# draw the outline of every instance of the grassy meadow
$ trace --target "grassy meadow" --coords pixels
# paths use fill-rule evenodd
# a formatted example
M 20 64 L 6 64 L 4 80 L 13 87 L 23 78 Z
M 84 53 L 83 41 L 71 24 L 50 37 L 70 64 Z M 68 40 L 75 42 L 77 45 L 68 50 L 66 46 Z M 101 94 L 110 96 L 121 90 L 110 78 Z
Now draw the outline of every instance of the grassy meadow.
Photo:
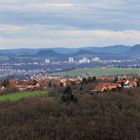
M 70 71 L 62 72 L 54 73 L 54 75 L 69 76 L 81 76 L 87 74 L 91 76 L 107 76 L 120 75 L 124 75 L 135 74 L 140 75 L 140 69 L 138 68 L 84 68 L 82 69 L 78 69 Z
M 28 98 L 38 96 L 43 96 L 48 95 L 47 91 L 21 91 L 23 92 L 12 93 L 5 95 L 0 96 L 0 101 L 11 100 L 11 101 L 18 100 L 25 98 Z

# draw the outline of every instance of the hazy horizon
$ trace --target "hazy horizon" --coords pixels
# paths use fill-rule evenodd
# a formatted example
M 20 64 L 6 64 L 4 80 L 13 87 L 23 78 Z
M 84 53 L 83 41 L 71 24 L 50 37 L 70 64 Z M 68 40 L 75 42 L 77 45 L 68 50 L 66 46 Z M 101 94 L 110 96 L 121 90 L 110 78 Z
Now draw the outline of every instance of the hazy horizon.
M 0 0 L 0 49 L 34 48 L 54 48 L 59 47 L 70 48 L 76 48 L 90 46 L 101 47 L 105 46 L 109 46 L 121 44 L 125 45 L 132 46 L 140 42 L 140 25 L 139 27 L 140 21 L 139 15 L 140 9 L 140 1 L 138 0 L 100 0 L 97 1 L 93 0 L 60 0 L 59 2 L 56 0 L 18 0 Z
M 0 50 L 10 50 L 23 49 L 36 49 L 34 50 L 41 49 L 56 49 L 54 48 L 59 49 L 80 49 L 84 48 L 82 49 L 87 48 L 102 48 L 115 47 L 119 46 L 130 47 L 130 48 L 136 46 L 134 45 L 139 45 L 140 43 L 138 44 L 139 43 L 132 45 L 128 45 L 118 44 L 114 45 L 102 46 L 85 46 L 79 47 L 81 46 L 77 47 L 26 47 L 28 48 L 24 47 L 26 48 L 22 47 L 14 48 L 15 47 L 11 48 L 0 48 Z

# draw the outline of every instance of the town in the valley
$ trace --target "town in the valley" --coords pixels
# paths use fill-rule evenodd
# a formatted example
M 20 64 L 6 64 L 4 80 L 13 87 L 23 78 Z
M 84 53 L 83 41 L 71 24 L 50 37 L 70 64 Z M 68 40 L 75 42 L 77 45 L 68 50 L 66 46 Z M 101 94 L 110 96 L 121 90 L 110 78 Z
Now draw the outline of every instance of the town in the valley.
M 137 89 L 140 85 L 140 77 L 136 75 L 118 76 L 100 76 L 96 77 L 94 76 L 92 77 L 87 75 L 79 77 L 69 77 L 59 76 L 43 75 L 39 74 L 41 75 L 34 75 L 29 79 L 20 79 L 4 80 L 0 80 L 0 93 L 3 94 L 1 95 L 15 92 L 26 91 L 30 91 L 45 90 L 49 92 L 50 94 L 51 95 L 62 93 L 63 95 L 63 88 L 64 90 L 67 86 L 71 87 L 74 93 L 82 93 L 80 94 L 87 93 L 93 94 L 96 93 L 107 93 L 119 91 L 123 90 L 124 91 L 130 91 L 133 89 Z
M 46 58 L 36 60 L 32 61 L 31 60 L 19 62 L 13 62 L 15 61 L 9 62 L 10 61 L 4 62 L 0 62 L 0 79 L 11 79 L 15 78 L 22 79 L 29 79 L 35 74 L 40 74 L 45 73 L 43 74 L 50 73 L 48 74 L 57 72 L 73 70 L 79 68 L 139 68 L 140 66 L 140 60 L 138 59 L 102 59 L 99 57 L 91 57 L 93 58 L 86 57 L 82 57 L 78 59 L 72 58 L 74 57 L 70 57 L 63 60 L 53 60 Z

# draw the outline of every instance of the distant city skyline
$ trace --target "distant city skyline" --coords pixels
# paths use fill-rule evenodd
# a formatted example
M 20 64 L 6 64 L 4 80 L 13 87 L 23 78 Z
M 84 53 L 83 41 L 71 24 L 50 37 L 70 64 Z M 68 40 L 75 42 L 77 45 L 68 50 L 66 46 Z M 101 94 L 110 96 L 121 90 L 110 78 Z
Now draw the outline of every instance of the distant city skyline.
M 140 11 L 140 0 L 97 0 L 99 1 L 91 0 L 28 0 L 0 0 L 0 49 L 28 48 L 37 48 L 66 47 L 73 48 L 90 46 L 101 47 L 115 45 L 127 45 L 131 46 L 140 43 L 140 19 L 139 15 Z

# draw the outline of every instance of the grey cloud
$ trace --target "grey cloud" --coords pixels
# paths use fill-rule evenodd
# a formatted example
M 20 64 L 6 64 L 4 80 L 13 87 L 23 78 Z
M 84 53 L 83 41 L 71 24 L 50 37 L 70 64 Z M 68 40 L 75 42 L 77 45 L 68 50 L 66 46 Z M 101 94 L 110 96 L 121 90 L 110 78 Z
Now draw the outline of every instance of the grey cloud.
M 0 18 L 2 23 L 15 23 L 19 24 L 20 22 L 28 24 L 36 23 L 37 24 L 56 24 L 62 26 L 72 26 L 82 28 L 89 28 L 93 29 L 97 28 L 99 29 L 106 28 L 114 30 L 125 29 L 140 29 L 139 24 L 140 1 L 136 0 L 117 0 L 119 1 L 113 0 L 97 0 L 99 1 L 91 0 L 60 0 L 59 2 L 55 0 L 40 0 L 42 1 L 34 0 L 12 0 L 14 1 L 7 0 L 3 1 L 1 0 L 0 3 Z M 110 24 L 115 24 L 114 27 Z M 72 4 L 70 5 L 65 6 L 67 5 L 66 4 Z
M 66 43 L 68 47 L 68 43 L 64 42 L 65 38 L 69 43 L 73 40 L 72 42 L 76 42 L 80 45 L 88 43 L 89 40 L 89 45 L 93 43 L 98 44 L 96 40 L 103 40 L 101 44 L 108 44 L 116 42 L 124 43 L 130 42 L 131 44 L 138 41 L 138 36 L 136 36 L 140 34 L 133 33 L 134 36 L 133 41 L 129 41 L 131 37 L 127 36 L 125 32 L 125 40 L 121 41 L 120 37 L 115 40 L 115 35 L 118 35 L 118 31 L 124 32 L 125 31 L 127 30 L 140 31 L 140 19 L 139 15 L 140 11 L 140 1 L 138 0 L 78 0 L 18 0 L 0 0 L 0 38 L 8 39 L 10 40 L 14 39 L 15 41 L 15 43 L 12 40 L 12 44 L 20 43 L 30 37 L 32 44 L 37 39 L 45 39 L 38 42 L 45 42 L 46 45 L 52 44 L 52 47 L 55 40 L 58 44 L 62 44 Z M 88 32 L 89 30 L 93 31 L 100 30 L 106 30 L 110 32 L 114 31 L 113 37 L 109 36 L 112 41 L 110 41 L 106 33 L 104 36 L 105 37 L 94 35 Z M 84 43 L 85 33 L 84 31 L 89 34 L 85 40 L 85 43 Z M 49 43 L 47 44 L 45 40 L 49 40 Z M 21 41 L 15 40 L 17 37 Z M 94 37 L 97 39 L 92 41 Z M 6 24 L 8 26 L 2 26 Z M 76 37 L 74 34 L 76 31 Z M 59 34 L 61 31 L 61 35 Z M 97 38 L 101 37 L 101 39 Z

